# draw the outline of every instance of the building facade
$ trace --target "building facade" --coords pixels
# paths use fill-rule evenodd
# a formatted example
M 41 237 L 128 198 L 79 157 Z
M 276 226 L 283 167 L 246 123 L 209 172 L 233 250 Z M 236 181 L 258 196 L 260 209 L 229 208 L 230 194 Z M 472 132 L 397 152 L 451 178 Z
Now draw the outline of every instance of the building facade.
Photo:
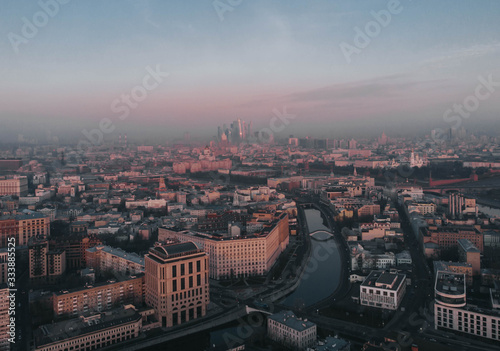
M 108 310 L 123 304 L 132 304 L 136 306 L 142 306 L 144 299 L 144 275 L 132 276 L 126 279 L 118 281 L 111 280 L 106 283 L 94 286 L 90 285 L 82 289 L 65 290 L 57 293 L 53 293 L 52 299 L 53 305 L 53 311 L 55 316 L 70 316 L 92 311 L 101 311 Z
M 113 248 L 109 246 L 98 245 L 98 246 L 93 247 L 86 250 L 86 263 L 88 268 L 93 268 L 98 273 L 102 271 L 110 271 L 121 274 L 130 275 L 144 273 L 144 259 L 134 253 L 126 252 L 118 248 Z
M 452 330 L 467 335 L 471 335 L 494 340 L 500 340 L 500 309 L 494 308 L 495 304 L 488 306 L 467 305 L 466 297 L 465 278 L 463 274 L 457 274 L 446 272 L 438 272 L 435 284 L 435 294 L 434 315 L 435 329 L 439 329 Z M 492 294 L 492 301 L 496 298 Z
M 163 228 L 159 229 L 159 241 L 174 240 L 185 242 L 192 241 L 201 247 L 209 256 L 209 277 L 215 279 L 227 279 L 233 277 L 263 275 L 267 273 L 287 246 L 289 242 L 289 229 L 288 216 L 285 212 L 277 215 L 270 223 L 267 223 L 261 231 L 245 236 L 227 236 L 215 235 L 186 231 L 176 231 Z
M 8 238 L 14 237 L 16 240 L 16 246 L 20 246 L 27 245 L 30 238 L 41 235 L 42 236 L 50 236 L 50 218 L 43 214 L 35 212 L 31 212 L 10 216 L 0 217 L 0 247 L 7 247 Z
M 145 257 L 145 286 L 146 292 L 145 299 L 147 305 L 155 309 L 156 316 L 163 327 L 171 327 L 204 316 L 209 302 L 208 255 L 193 242 L 187 242 L 179 244 L 158 245 L 151 249 Z
M 19 197 L 22 196 L 26 196 L 28 193 L 28 182 L 27 177 L 17 177 L 19 178 L 5 179 L 0 179 L 0 196 L 9 195 L 14 195 Z
M 406 276 L 403 274 L 396 274 L 383 271 L 372 271 L 363 282 L 360 287 L 360 301 L 361 305 L 392 310 L 397 310 L 404 296 L 406 289 Z
M 292 311 L 283 311 L 267 317 L 267 328 L 268 336 L 270 339 L 279 343 L 286 347 L 299 351 L 306 350 L 316 344 L 317 330 L 316 324 L 315 324 L 310 321 L 295 316 Z
M 44 325 L 34 331 L 35 351 L 66 351 L 70 350 L 87 351 L 94 350 L 138 337 L 142 327 L 142 316 L 132 308 L 121 308 L 108 313 L 86 314 L 76 318 L 55 323 Z

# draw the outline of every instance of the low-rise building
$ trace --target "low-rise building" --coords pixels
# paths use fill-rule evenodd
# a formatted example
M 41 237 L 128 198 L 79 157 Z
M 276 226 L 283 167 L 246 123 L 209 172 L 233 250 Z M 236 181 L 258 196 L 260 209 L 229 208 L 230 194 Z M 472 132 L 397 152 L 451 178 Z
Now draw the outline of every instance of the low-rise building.
M 360 287 L 360 301 L 361 305 L 386 309 L 394 310 L 398 309 L 406 291 L 406 277 L 404 274 L 390 273 L 383 271 L 372 271 L 363 282 Z
M 141 306 L 144 301 L 144 274 L 140 275 L 118 280 L 111 280 L 105 283 L 94 285 L 88 285 L 82 288 L 61 291 L 53 294 L 52 298 L 53 306 L 53 311 L 55 316 L 70 316 L 91 311 L 102 311 L 111 309 L 119 305 L 128 304 L 132 304 L 136 306 Z
M 142 327 L 142 316 L 133 308 L 127 306 L 105 313 L 86 313 L 76 318 L 41 326 L 34 333 L 35 351 L 56 351 L 79 350 L 94 350 L 138 337 Z
M 215 279 L 224 279 L 243 276 L 262 275 L 267 273 L 287 246 L 289 242 L 289 228 L 288 215 L 284 212 L 273 215 L 271 222 L 266 223 L 261 231 L 253 233 L 249 235 L 235 236 L 215 234 L 210 234 L 187 231 L 180 231 L 164 228 L 159 229 L 159 241 L 174 240 L 184 242 L 193 242 L 200 246 L 209 256 L 209 277 Z
M 298 317 L 291 311 L 283 311 L 267 317 L 267 328 L 268 336 L 270 339 L 294 350 L 306 350 L 310 347 L 315 345 L 316 341 L 317 331 L 316 325 L 310 321 Z
M 436 277 L 435 288 L 434 320 L 436 329 L 452 330 L 467 335 L 472 335 L 494 340 L 500 340 L 500 312 L 496 306 L 498 306 L 498 295 L 491 293 L 491 300 L 479 305 L 480 301 L 474 299 L 474 304 L 468 303 L 466 294 L 465 281 L 465 275 L 446 272 L 438 272 Z
M 144 258 L 142 258 L 135 253 L 130 253 L 114 247 L 99 245 L 94 247 L 93 247 L 86 250 L 86 257 L 87 267 L 92 268 L 98 273 L 104 271 L 110 271 L 121 274 L 128 275 L 132 275 L 144 273 Z
M 481 257 L 480 259 L 481 254 L 479 250 L 470 240 L 466 239 L 458 239 L 458 253 L 461 261 L 469 263 L 472 267 L 472 275 L 479 275 L 481 270 Z

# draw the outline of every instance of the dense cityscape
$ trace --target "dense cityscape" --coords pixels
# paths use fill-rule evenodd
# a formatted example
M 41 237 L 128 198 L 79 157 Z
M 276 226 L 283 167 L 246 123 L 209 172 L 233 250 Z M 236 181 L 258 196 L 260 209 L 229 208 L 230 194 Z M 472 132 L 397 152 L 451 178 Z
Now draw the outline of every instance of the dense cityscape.
M 314 0 L 194 0 L 186 1 L 138 0 L 74 1 L 66 0 L 1 0 L 0 17 L 0 351 L 500 351 L 500 0 Z
M 2 146 L 0 187 L 1 281 L 6 303 L 2 305 L 2 334 L 11 334 L 15 344 L 4 338 L 3 346 L 15 350 L 81 350 L 106 349 L 149 350 L 168 346 L 197 350 L 255 350 L 278 349 L 311 350 L 441 349 L 489 350 L 499 341 L 500 213 L 500 153 L 499 138 L 449 130 L 445 139 L 421 138 L 392 138 L 384 134 L 372 139 L 323 139 L 295 137 L 262 140 L 241 121 L 237 120 L 218 130 L 218 136 L 207 144 L 191 141 L 187 133 L 181 142 L 139 146 L 122 135 L 78 153 L 75 146 L 29 140 L 19 134 L 19 143 Z M 9 305 L 15 304 L 15 326 L 9 327 Z M 16 280 L 8 272 L 15 248 Z M 7 299 L 13 288 L 17 289 L 12 300 Z

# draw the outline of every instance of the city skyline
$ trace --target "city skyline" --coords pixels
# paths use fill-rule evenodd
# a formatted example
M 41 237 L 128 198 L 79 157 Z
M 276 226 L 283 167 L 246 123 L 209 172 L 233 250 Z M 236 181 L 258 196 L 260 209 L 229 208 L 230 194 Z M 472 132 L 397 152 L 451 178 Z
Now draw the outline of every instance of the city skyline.
M 167 1 L 163 0 L 3 0 L 0 13 L 0 321 L 0 351 L 180 350 L 185 351 L 357 351 L 365 350 L 486 351 L 500 348 L 500 0 L 318 0 L 314 1 L 218 0 Z
M 295 1 L 286 3 L 234 2 L 234 7 L 222 1 L 175 4 L 157 1 L 109 2 L 91 5 L 72 1 L 47 7 L 31 1 L 10 1 L 3 12 L 0 27 L 5 36 L 1 43 L 3 65 L 0 69 L 4 78 L 0 115 L 3 125 L 1 138 L 8 140 L 32 126 L 59 136 L 81 137 L 82 130 L 94 128 L 103 117 L 115 121 L 116 132 L 134 137 L 141 134 L 174 137 L 177 130 L 188 131 L 194 136 L 209 139 L 215 135 L 207 127 L 238 119 L 253 120 L 255 128 L 267 127 L 275 109 L 286 108 L 298 117 L 287 129 L 287 134 L 305 133 L 324 137 L 337 134 L 373 131 L 405 135 L 414 133 L 427 134 L 434 128 L 448 128 L 453 125 L 457 115 L 446 117 L 446 110 L 456 104 L 462 104 L 475 90 L 481 79 L 493 81 L 491 89 L 497 90 L 500 72 L 496 63 L 500 56 L 500 43 L 496 37 L 499 25 L 495 15 L 500 9 L 498 2 L 486 1 L 479 7 L 467 1 L 420 2 L 416 4 L 409 1 L 316 2 L 312 4 Z M 481 99 L 468 117 L 458 116 L 467 128 L 488 131 L 494 126 L 499 113 L 498 98 Z M 129 102 L 127 119 L 120 119 L 125 104 L 122 95 L 143 84 L 144 78 L 152 71 L 162 72 L 144 100 Z

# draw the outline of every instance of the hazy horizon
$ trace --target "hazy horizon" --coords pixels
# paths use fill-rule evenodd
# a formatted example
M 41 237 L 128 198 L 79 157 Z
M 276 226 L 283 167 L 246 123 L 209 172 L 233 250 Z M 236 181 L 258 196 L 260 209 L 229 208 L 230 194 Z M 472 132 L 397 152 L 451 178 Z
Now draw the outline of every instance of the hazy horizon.
M 268 126 L 275 110 L 285 109 L 296 117 L 282 134 L 311 135 L 320 137 L 367 136 L 383 133 L 402 135 L 427 134 L 434 128 L 451 128 L 456 120 L 443 118 L 446 110 L 474 95 L 481 78 L 500 83 L 499 1 L 482 1 L 481 5 L 468 1 L 342 1 L 290 2 L 236 1 L 220 10 L 215 5 L 226 1 L 193 1 L 188 4 L 157 1 L 112 1 L 93 3 L 70 1 L 44 11 L 38 1 L 4 1 L 0 24 L 3 39 L 0 43 L 2 85 L 0 97 L 0 138 L 7 142 L 16 140 L 18 134 L 39 134 L 71 138 L 83 137 L 82 130 L 98 128 L 102 118 L 109 118 L 115 127 L 108 140 L 126 132 L 131 138 L 178 137 L 188 130 L 194 138 L 211 138 L 217 134 L 217 126 L 239 119 L 253 122 L 255 130 Z M 469 116 L 460 119 L 460 125 L 475 131 L 494 132 L 500 113 L 500 99 L 494 97 L 481 99 Z M 120 119 L 121 96 L 144 84 L 153 69 L 169 74 L 146 82 L 153 86 L 135 108 L 130 108 L 126 118 Z M 364 47 L 354 45 L 358 28 L 363 32 L 377 17 L 381 18 L 378 30 Z M 48 12 L 46 24 L 35 27 L 36 33 L 27 37 L 23 31 L 24 23 L 44 20 L 36 15 L 40 11 Z M 349 46 L 358 52 L 346 56 L 342 49 Z M 391 6 L 394 10 L 389 18 L 383 16 Z

